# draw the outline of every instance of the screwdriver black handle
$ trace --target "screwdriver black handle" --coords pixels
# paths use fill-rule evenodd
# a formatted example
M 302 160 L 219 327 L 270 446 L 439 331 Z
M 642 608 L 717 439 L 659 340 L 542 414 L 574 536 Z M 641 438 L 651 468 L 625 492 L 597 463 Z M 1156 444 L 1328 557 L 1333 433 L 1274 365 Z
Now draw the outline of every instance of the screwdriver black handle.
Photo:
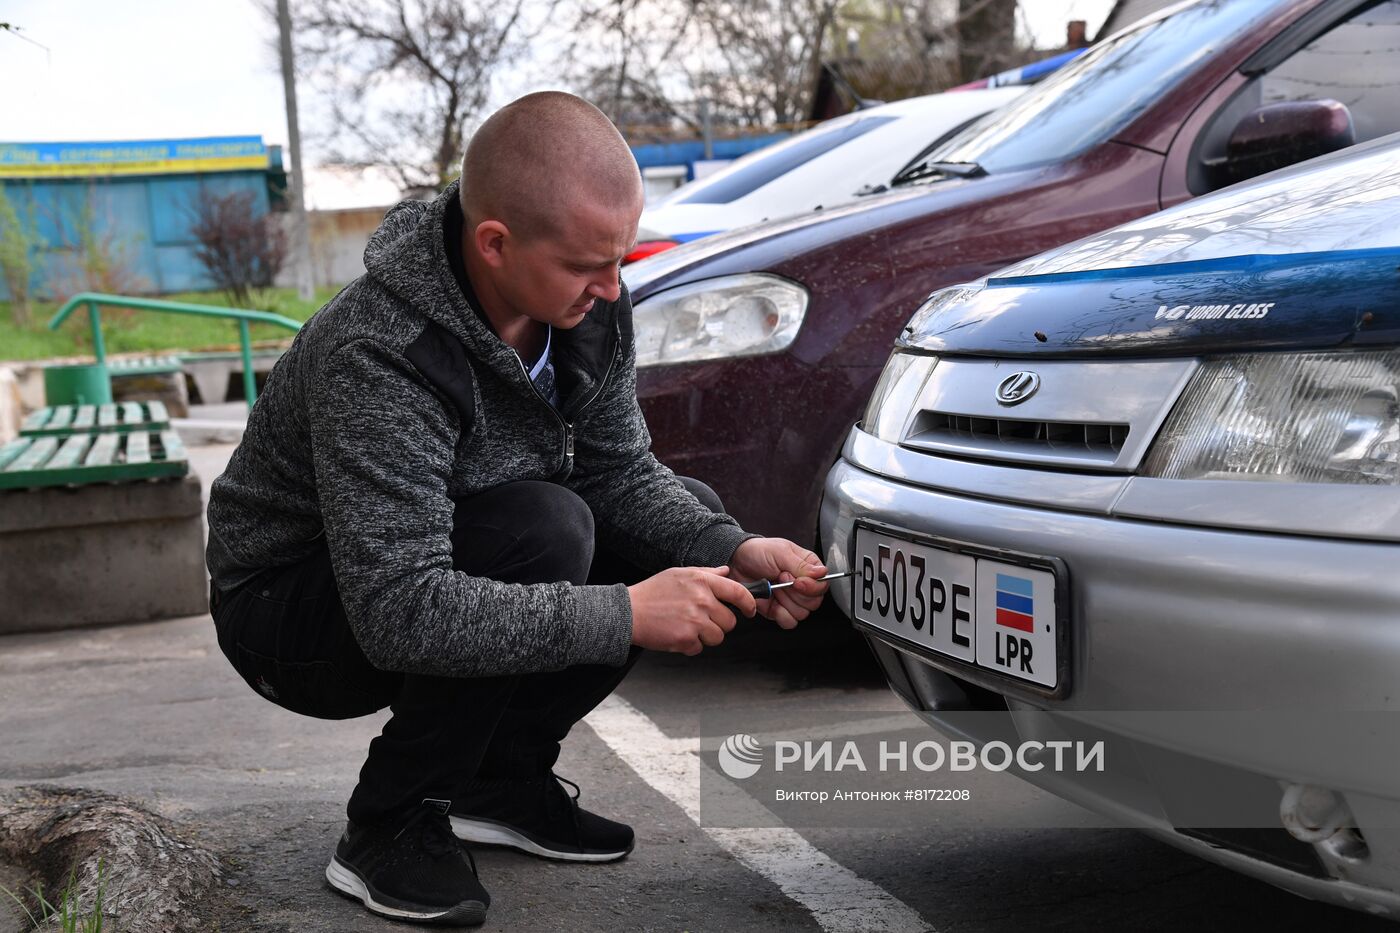
M 758 580 L 760 581 L 745 585 L 746 590 L 757 599 L 766 599 L 771 597 L 772 593 L 772 587 L 770 581 L 766 580 Z

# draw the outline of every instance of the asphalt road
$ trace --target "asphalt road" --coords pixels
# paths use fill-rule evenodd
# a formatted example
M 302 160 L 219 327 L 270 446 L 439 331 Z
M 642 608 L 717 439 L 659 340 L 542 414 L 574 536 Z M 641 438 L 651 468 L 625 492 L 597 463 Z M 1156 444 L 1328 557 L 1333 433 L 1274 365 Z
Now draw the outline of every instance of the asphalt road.
M 887 826 L 736 830 L 706 825 L 696 811 L 694 743 L 708 721 L 784 710 L 864 716 L 901 712 L 859 643 L 830 622 L 787 634 L 755 623 L 727 644 L 696 658 L 645 657 L 611 703 L 571 736 L 557 770 L 582 786 L 586 806 L 633 823 L 640 841 L 632 857 L 612 865 L 558 865 L 495 849 L 478 853 L 482 878 L 494 897 L 487 930 L 880 930 L 997 931 L 1052 930 L 1394 930 L 1393 925 L 1311 902 L 1203 863 L 1129 830 L 1008 828 L 987 809 L 1029 806 L 1036 792 L 1012 779 L 973 772 L 961 783 L 974 797 L 952 820 L 915 808 L 899 823 Z M 125 627 L 0 638 L 0 782 L 88 786 L 136 798 L 180 823 L 191 837 L 222 854 L 230 868 L 227 902 L 216 908 L 220 929 L 262 931 L 364 931 L 401 929 L 327 890 L 322 877 L 365 746 L 384 717 L 337 723 L 306 721 L 262 701 L 226 667 L 207 617 Z M 227 448 L 200 448 L 196 459 L 209 477 Z

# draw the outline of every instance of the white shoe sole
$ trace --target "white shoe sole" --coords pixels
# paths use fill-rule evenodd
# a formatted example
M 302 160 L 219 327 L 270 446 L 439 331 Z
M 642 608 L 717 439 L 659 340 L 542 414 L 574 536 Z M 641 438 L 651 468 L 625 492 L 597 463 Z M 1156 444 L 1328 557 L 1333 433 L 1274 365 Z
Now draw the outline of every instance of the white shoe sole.
M 618 860 L 629 854 L 631 849 L 613 852 L 593 853 L 582 853 L 549 849 L 518 832 L 498 823 L 451 816 L 449 820 L 454 834 L 458 839 L 476 844 L 505 846 L 547 859 L 580 862 L 606 862 Z
M 486 908 L 478 902 L 473 901 L 460 904 L 446 910 L 416 911 L 388 906 L 376 901 L 362 879 L 333 857 L 326 869 L 325 876 L 328 883 L 341 893 L 359 900 L 369 910 L 380 915 L 400 920 L 449 925 L 478 925 L 484 923 Z

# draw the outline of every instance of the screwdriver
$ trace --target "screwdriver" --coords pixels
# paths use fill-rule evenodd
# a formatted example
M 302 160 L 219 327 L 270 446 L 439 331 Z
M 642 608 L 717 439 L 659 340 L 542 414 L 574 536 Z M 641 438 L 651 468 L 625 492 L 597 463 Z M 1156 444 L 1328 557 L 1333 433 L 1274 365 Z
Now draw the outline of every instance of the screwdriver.
M 766 579 L 745 585 L 748 592 L 756 598 L 762 599 L 771 598 L 772 591 L 792 586 L 795 581 L 775 583 Z M 831 573 L 815 579 L 822 582 L 838 579 L 853 575 L 854 571 Z

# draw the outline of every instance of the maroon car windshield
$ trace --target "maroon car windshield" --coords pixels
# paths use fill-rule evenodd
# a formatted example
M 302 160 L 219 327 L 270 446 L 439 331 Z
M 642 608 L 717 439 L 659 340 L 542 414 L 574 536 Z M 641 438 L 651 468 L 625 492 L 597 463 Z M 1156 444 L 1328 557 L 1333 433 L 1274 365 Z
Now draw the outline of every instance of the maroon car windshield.
M 974 165 L 988 173 L 1012 171 L 1065 160 L 1108 139 L 1154 102 L 1160 100 L 1163 90 L 1194 70 L 1201 61 L 1291 0 L 1204 0 L 1163 19 L 1150 21 L 1110 37 L 1027 93 L 938 147 L 901 173 L 912 180 L 938 173 L 918 170 L 934 163 Z

